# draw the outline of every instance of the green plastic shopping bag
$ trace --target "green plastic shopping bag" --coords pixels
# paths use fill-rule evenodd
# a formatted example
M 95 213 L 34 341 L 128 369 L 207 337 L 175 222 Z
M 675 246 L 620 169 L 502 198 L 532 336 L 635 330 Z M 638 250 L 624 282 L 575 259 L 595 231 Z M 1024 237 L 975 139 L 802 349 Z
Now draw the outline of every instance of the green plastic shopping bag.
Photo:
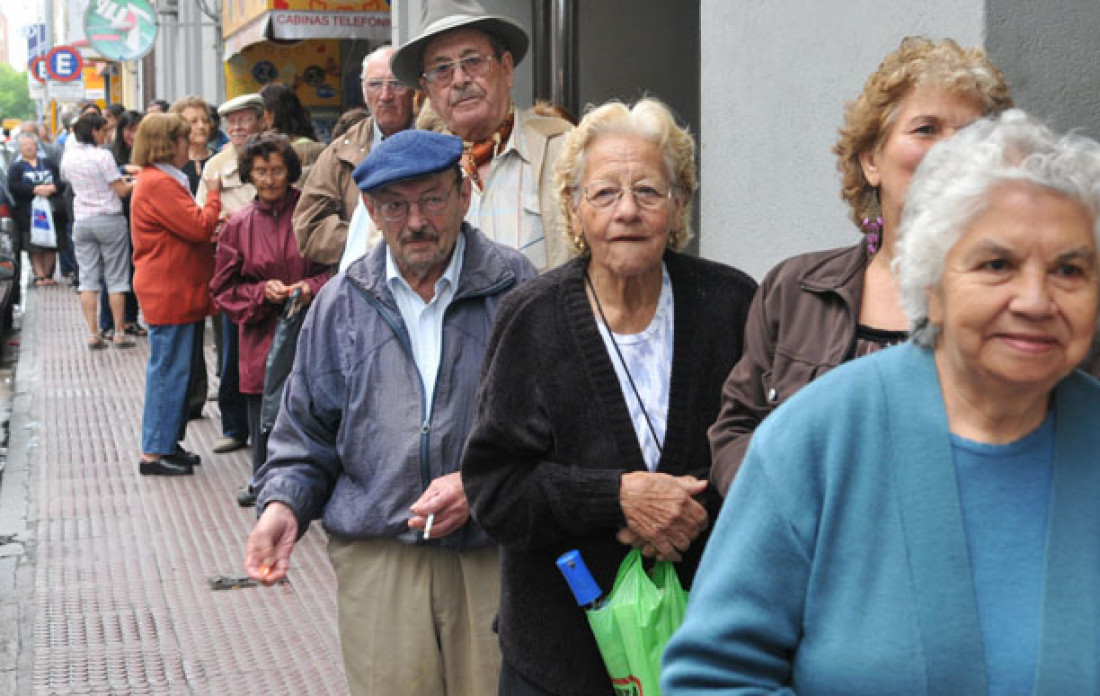
M 574 592 L 579 604 L 586 607 L 586 614 L 617 696 L 660 696 L 659 681 L 661 657 L 667 642 L 682 623 L 688 595 L 682 587 L 672 563 L 658 561 L 649 573 L 645 571 L 641 550 L 633 549 L 621 563 L 612 591 L 604 598 L 600 598 L 600 593 L 578 552 L 572 551 L 559 558 L 558 564 Z

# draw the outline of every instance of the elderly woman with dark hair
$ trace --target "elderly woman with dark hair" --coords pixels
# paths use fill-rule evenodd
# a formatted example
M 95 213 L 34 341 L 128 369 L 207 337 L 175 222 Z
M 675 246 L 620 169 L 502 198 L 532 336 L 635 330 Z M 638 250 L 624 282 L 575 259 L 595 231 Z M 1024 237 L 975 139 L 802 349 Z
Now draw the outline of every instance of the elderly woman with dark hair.
M 131 209 L 135 289 L 149 325 L 149 358 L 142 428 L 142 450 L 139 472 L 143 475 L 189 475 L 200 458 L 179 446 L 186 432 L 187 397 L 195 374 L 196 354 L 202 350 L 202 322 L 214 312 L 208 288 L 214 265 L 212 241 L 221 209 L 219 177 L 208 180 L 208 195 L 201 209 L 192 198 L 186 176 L 180 169 L 188 160 L 190 126 L 180 115 L 155 113 L 145 116 L 137 130 L 132 157 L 134 164 L 143 167 L 136 182 Z
M 260 422 L 266 362 L 283 305 L 295 291 L 300 291 L 299 305 L 308 305 L 330 276 L 329 267 L 306 261 L 300 254 L 291 222 L 292 214 L 301 192 L 290 184 L 301 174 L 298 157 L 286 136 L 269 132 L 249 138 L 240 153 L 238 169 L 242 182 L 252 183 L 256 190 L 256 200 L 230 218 L 219 238 L 216 255 L 215 274 L 210 286 L 215 306 L 240 327 L 239 362 L 240 390 L 246 399 L 252 443 L 253 472 L 257 471 L 266 459 L 266 434 L 262 433 Z M 255 504 L 255 495 L 248 484 L 237 498 L 242 507 Z
M 517 288 L 500 305 L 488 348 L 475 423 L 462 463 L 462 476 L 473 518 L 503 549 L 499 628 L 503 659 L 501 694 L 612 694 L 612 685 L 584 616 L 555 568 L 555 558 L 567 550 L 580 549 L 597 582 L 607 591 L 632 544 L 649 556 L 677 561 L 680 580 L 688 587 L 720 499 L 707 482 L 710 461 L 705 431 L 718 412 L 720 383 L 741 353 L 743 325 L 756 284 L 741 271 L 678 253 L 689 241 L 690 204 L 696 188 L 693 140 L 662 103 L 647 98 L 630 107 L 612 102 L 590 111 L 568 138 L 555 172 L 560 204 L 570 223 L 569 236 L 581 257 Z
M 671 696 L 702 694 L 1100 694 L 1100 440 L 1100 382 L 1075 369 L 1093 341 L 1100 304 L 1100 144 L 1080 137 L 1058 137 L 1017 110 L 997 118 L 980 121 L 932 149 L 914 176 L 898 232 L 895 269 L 913 340 L 839 368 L 804 389 L 758 428 L 702 561 L 683 626 L 665 652 L 662 693 Z
M 906 323 L 890 267 L 895 254 L 896 234 L 910 177 L 930 147 L 982 115 L 999 113 L 1012 105 L 1005 79 L 981 48 L 964 49 L 950 39 L 936 41 L 913 37 L 905 39 L 868 79 L 860 96 L 849 104 L 839 142 L 834 147 L 843 181 L 842 195 L 850 207 L 852 221 L 863 231 L 864 239 L 854 246 L 805 254 L 784 261 L 767 274 L 753 303 L 746 329 L 745 353 L 724 384 L 722 412 L 710 432 L 714 461 L 712 478 L 723 495 L 736 475 L 755 427 L 774 409 L 815 378 L 842 363 L 906 340 Z

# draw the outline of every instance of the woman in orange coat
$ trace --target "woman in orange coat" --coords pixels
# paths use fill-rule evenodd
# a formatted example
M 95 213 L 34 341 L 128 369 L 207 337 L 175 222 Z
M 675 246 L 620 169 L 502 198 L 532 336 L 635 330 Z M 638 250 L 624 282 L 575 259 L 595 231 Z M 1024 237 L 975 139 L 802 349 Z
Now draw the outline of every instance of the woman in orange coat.
M 142 167 L 132 194 L 131 215 L 135 270 L 133 286 L 149 325 L 150 358 L 148 363 L 139 470 L 142 475 L 190 475 L 200 458 L 179 445 L 185 433 L 187 402 L 195 355 L 201 352 L 202 322 L 214 312 L 208 288 L 214 269 L 213 239 L 221 208 L 219 180 L 208 181 L 206 204 L 201 210 L 191 196 L 186 176 L 180 169 L 188 160 L 190 125 L 176 114 L 156 114 L 145 117 L 137 129 L 132 156 L 133 163 Z

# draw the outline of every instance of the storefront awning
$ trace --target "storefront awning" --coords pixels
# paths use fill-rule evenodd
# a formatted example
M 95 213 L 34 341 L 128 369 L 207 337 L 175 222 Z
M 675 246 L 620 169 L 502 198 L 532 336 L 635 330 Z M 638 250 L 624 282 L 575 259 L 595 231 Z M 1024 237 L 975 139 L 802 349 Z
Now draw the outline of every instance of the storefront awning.
M 289 9 L 265 11 L 249 21 L 226 37 L 224 47 L 224 60 L 228 60 L 248 46 L 265 40 L 345 39 L 362 39 L 376 41 L 389 41 L 391 37 L 391 19 L 389 11 L 355 12 L 299 10 Z

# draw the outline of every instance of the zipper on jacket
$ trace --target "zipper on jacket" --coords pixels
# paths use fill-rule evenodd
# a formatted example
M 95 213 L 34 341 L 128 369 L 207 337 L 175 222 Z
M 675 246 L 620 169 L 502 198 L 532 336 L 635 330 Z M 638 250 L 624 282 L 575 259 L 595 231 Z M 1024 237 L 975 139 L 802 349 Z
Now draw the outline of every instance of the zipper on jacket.
M 430 459 L 430 436 L 432 427 L 431 416 L 427 406 L 427 389 L 412 351 L 411 340 L 407 332 L 402 330 L 390 318 L 384 305 L 364 289 L 354 283 L 350 283 L 364 295 L 399 339 L 417 373 L 417 381 L 420 386 L 421 425 L 420 432 L 419 463 L 422 491 L 426 491 L 431 482 Z M 442 322 L 444 326 L 451 311 L 457 302 L 489 296 L 498 293 L 516 282 L 514 275 L 479 291 L 455 296 L 444 311 Z M 441 330 L 440 359 L 441 368 L 446 354 L 446 332 Z M 438 373 L 432 387 L 432 410 L 434 410 L 438 377 Z

